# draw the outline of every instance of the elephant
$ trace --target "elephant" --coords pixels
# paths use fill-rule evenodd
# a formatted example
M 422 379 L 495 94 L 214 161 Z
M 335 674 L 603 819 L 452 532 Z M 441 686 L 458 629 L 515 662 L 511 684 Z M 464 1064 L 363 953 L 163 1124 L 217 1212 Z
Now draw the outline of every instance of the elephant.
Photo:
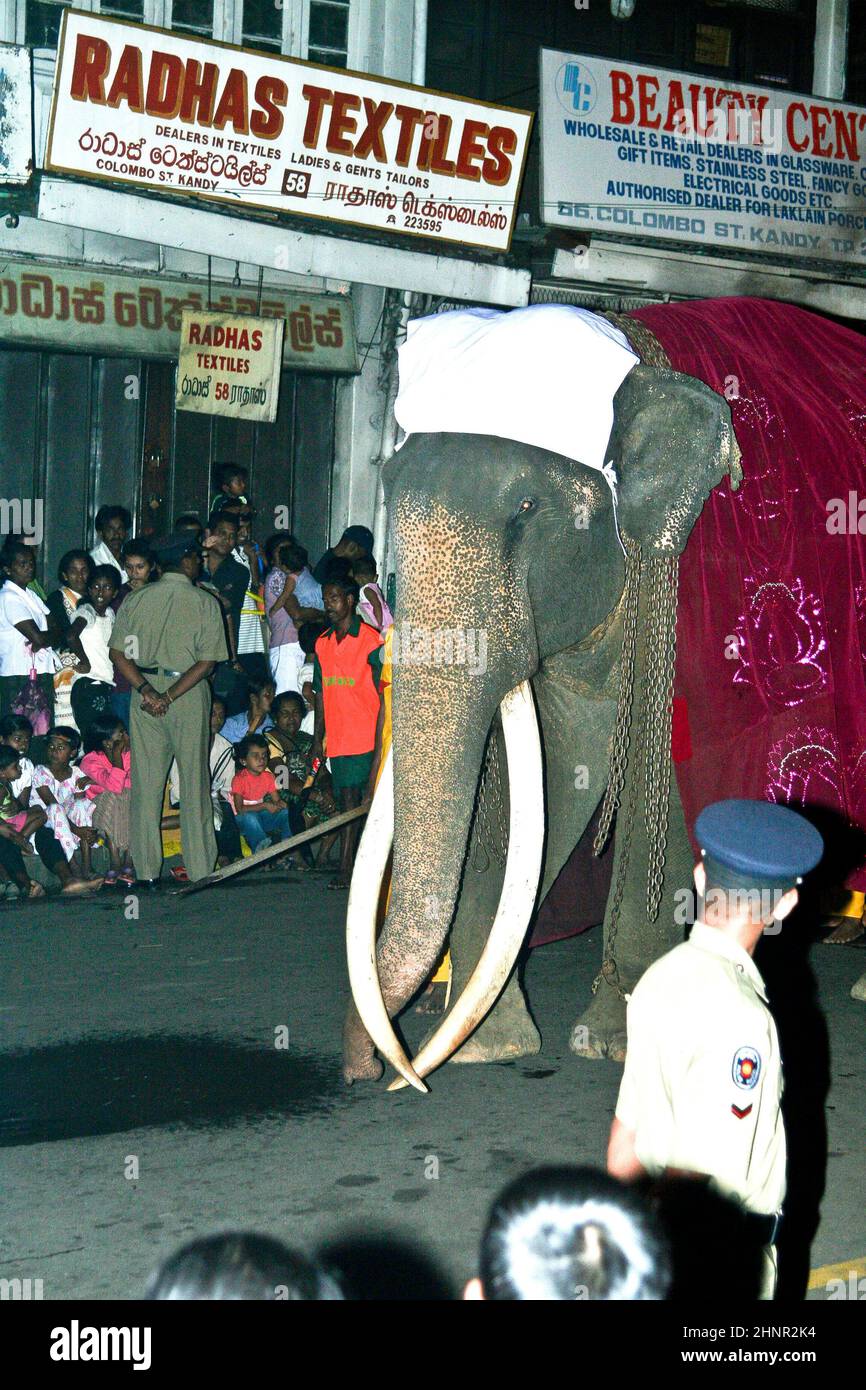
M 728 400 L 701 381 L 671 368 L 657 341 L 635 321 L 614 316 L 641 358 L 615 392 L 608 456 L 617 471 L 616 505 L 606 477 L 570 458 L 511 438 L 448 432 L 412 434 L 383 469 L 383 487 L 393 534 L 398 602 L 394 640 L 416 633 L 486 633 L 485 662 L 402 653 L 393 670 L 393 771 L 384 772 L 362 839 L 350 894 L 347 928 L 352 994 L 344 1029 L 344 1076 L 347 1082 L 382 1076 L 380 1053 L 417 1089 L 427 1089 L 422 1077 L 441 1061 L 492 1062 L 533 1055 L 542 1045 L 515 963 L 534 906 L 543 902 L 564 864 L 592 823 L 599 850 L 615 825 L 613 880 L 604 920 L 603 958 L 591 1003 L 571 1033 L 572 1051 L 586 1058 L 624 1058 L 626 998 L 648 965 L 684 937 L 674 911 L 676 894 L 691 884 L 693 858 L 669 750 L 678 560 L 708 495 L 724 478 L 739 484 L 739 455 Z M 390 1024 L 426 983 L 447 940 L 451 944 L 454 1004 L 440 1029 L 411 1064 Z M 373 923 L 394 822 L 391 900 L 377 942 Z

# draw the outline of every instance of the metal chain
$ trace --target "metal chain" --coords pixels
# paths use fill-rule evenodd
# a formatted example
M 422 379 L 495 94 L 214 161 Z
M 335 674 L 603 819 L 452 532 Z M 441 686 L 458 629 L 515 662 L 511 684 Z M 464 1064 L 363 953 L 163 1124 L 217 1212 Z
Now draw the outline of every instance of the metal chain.
M 620 663 L 620 680 L 615 727 L 611 746 L 610 763 L 606 789 L 597 831 L 592 850 L 596 856 L 600 855 L 607 841 L 624 786 L 629 754 L 630 728 L 632 717 L 641 568 L 641 548 L 635 543 L 627 541 L 624 614 L 623 623 L 623 645 Z
M 663 890 L 667 837 L 671 766 L 671 730 L 672 696 L 676 649 L 676 613 L 678 566 L 678 556 L 664 556 L 652 561 L 648 567 L 650 572 L 646 700 L 647 739 L 645 793 L 646 824 L 649 848 L 647 883 L 647 912 L 649 922 L 657 919 Z

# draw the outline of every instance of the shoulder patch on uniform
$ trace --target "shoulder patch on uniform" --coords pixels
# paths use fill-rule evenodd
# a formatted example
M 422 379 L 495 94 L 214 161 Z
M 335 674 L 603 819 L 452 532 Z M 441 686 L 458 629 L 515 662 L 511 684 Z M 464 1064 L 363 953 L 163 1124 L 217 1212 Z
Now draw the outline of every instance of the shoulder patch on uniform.
M 732 1068 L 732 1076 L 735 1084 L 739 1087 L 745 1089 L 752 1089 L 757 1083 L 761 1068 L 760 1054 L 753 1047 L 739 1047 L 735 1053 Z

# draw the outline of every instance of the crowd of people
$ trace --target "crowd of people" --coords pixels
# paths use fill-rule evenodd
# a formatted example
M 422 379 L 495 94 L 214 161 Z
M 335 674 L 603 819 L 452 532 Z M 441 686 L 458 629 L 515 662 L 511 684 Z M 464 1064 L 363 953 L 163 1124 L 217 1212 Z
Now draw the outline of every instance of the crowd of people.
M 93 892 L 107 884 L 156 884 L 161 874 L 163 816 L 179 809 L 184 863 L 171 870 L 176 879 L 199 879 L 240 857 L 244 840 L 251 853 L 362 804 L 374 787 L 382 723 L 382 648 L 393 618 L 378 580 L 370 529 L 353 524 L 311 569 L 306 548 L 287 530 L 258 543 L 246 469 L 230 463 L 217 466 L 208 520 L 187 512 L 177 518 L 171 535 L 158 540 L 132 536 L 131 514 L 122 506 L 102 506 L 95 517 L 95 545 L 68 550 L 59 560 L 56 588 L 47 593 L 36 577 L 37 548 L 26 538 L 7 536 L 0 553 L 0 876 L 28 900 L 46 891 L 28 870 L 38 859 L 66 895 Z M 324 865 L 338 837 L 324 834 L 314 852 L 306 843 L 290 862 L 298 871 Z M 358 827 L 342 830 L 340 860 L 330 886 L 347 888 Z M 107 853 L 102 872 L 94 872 L 93 849 L 99 843 Z

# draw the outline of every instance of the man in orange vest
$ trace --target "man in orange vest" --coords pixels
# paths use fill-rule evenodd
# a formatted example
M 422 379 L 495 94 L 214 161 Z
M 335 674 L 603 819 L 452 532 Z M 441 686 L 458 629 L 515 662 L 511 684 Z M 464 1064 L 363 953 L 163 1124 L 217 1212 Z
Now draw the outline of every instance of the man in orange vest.
M 335 578 L 323 585 L 324 612 L 331 626 L 316 641 L 312 684 L 315 697 L 315 724 L 313 763 L 322 758 L 326 741 L 334 792 L 342 812 L 356 808 L 374 790 L 377 770 L 377 727 L 381 705 L 379 689 L 382 635 L 356 614 L 359 586 L 351 579 Z M 348 889 L 358 832 L 358 822 L 352 822 L 342 830 L 340 868 L 328 887 Z

